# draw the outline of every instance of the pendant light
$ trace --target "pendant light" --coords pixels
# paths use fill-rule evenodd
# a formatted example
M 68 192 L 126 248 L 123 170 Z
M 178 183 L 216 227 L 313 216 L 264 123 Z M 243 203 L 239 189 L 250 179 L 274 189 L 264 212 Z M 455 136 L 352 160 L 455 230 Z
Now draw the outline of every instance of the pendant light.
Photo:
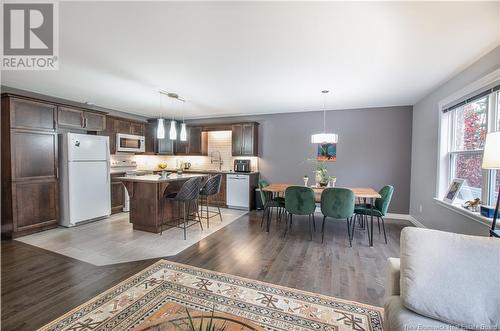
M 164 139 L 165 137 L 165 131 L 164 120 L 161 116 L 161 93 L 159 93 L 160 99 L 160 117 L 158 118 L 157 131 L 157 139 Z
M 174 119 L 174 117 L 173 116 L 171 122 L 170 120 L 170 125 L 169 138 L 172 140 L 176 140 L 177 137 L 176 122 Z
M 185 121 L 184 116 L 184 109 L 183 110 L 183 120 L 181 125 L 180 136 L 180 141 L 187 141 L 187 133 Z M 184 101 L 183 100 L 183 104 L 182 108 L 184 108 Z
M 311 143 L 316 144 L 336 144 L 338 141 L 338 135 L 334 133 L 326 133 L 326 97 L 329 92 L 328 90 L 324 90 L 320 92 L 324 95 L 323 108 L 323 133 L 313 134 L 311 137 Z
M 165 138 L 165 134 L 164 119 L 162 118 L 158 118 L 157 133 L 157 138 L 159 139 L 163 139 Z

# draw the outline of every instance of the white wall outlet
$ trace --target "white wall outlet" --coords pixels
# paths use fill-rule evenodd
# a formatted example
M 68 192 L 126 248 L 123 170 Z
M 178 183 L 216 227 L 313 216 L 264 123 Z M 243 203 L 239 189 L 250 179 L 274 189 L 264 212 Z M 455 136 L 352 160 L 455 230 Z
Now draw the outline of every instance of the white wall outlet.
M 422 213 L 423 209 L 423 207 L 421 203 L 419 206 L 419 213 Z

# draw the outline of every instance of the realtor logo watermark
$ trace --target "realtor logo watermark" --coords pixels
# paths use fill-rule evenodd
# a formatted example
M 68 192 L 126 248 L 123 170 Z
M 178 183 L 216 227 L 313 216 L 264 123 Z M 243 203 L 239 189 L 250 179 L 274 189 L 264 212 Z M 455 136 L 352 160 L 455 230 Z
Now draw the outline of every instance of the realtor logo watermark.
M 58 70 L 58 6 L 57 2 L 18 2 L 2 2 L 3 18 L 3 41 L 2 70 Z

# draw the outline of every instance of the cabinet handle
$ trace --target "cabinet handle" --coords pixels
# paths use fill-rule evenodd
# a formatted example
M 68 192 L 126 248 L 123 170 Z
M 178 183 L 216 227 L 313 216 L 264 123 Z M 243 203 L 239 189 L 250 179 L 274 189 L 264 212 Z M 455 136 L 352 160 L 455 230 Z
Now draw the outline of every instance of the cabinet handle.
M 87 124 L 88 120 L 85 116 L 84 121 L 84 127 L 87 128 Z
M 55 170 L 56 170 L 56 179 L 59 179 L 59 169 L 57 166 Z

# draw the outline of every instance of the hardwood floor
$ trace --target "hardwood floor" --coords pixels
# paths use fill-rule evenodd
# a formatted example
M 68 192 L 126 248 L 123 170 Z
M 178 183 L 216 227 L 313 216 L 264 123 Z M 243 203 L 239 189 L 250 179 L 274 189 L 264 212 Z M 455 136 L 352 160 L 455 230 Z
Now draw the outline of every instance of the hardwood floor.
M 352 249 L 348 245 L 345 222 L 328 220 L 326 226 L 325 243 L 321 245 L 321 235 L 316 233 L 313 241 L 309 240 L 307 219 L 295 219 L 293 231 L 283 238 L 283 224 L 272 223 L 270 234 L 260 228 L 260 212 L 253 211 L 175 256 L 166 257 L 166 259 L 199 267 L 327 295 L 382 306 L 385 262 L 388 257 L 399 257 L 399 234 L 405 224 L 387 221 L 386 226 L 389 244 L 385 244 L 382 236 L 375 230 L 374 247 L 369 248 L 366 231 L 356 230 Z M 40 327 L 155 262 L 157 259 L 140 261 L 99 267 L 16 241 L 2 241 L 1 284 L 2 330 L 33 330 Z

